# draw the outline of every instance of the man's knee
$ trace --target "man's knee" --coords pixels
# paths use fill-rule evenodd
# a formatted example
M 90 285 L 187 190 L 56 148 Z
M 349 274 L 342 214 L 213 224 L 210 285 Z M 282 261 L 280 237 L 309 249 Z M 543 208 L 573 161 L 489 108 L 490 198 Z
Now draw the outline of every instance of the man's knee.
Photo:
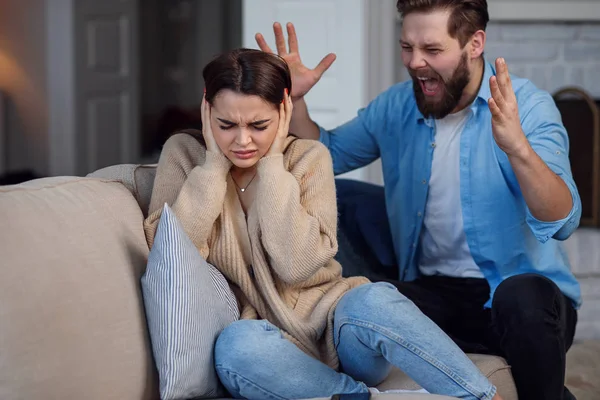
M 492 312 L 495 318 L 506 322 L 510 321 L 516 323 L 526 325 L 545 323 L 549 322 L 549 316 L 551 321 L 557 321 L 560 315 L 559 310 L 556 306 L 559 296 L 563 296 L 556 284 L 546 277 L 536 274 L 523 274 L 510 277 L 501 283 L 496 290 L 492 304 Z

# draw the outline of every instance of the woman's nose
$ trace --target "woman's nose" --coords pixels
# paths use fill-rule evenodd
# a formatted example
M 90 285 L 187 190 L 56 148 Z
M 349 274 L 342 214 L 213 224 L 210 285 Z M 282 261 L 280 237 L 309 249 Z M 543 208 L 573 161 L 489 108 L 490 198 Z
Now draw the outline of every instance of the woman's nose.
M 236 138 L 236 141 L 238 145 L 243 146 L 247 146 L 251 141 L 251 135 L 248 128 L 242 127 L 241 127 Z

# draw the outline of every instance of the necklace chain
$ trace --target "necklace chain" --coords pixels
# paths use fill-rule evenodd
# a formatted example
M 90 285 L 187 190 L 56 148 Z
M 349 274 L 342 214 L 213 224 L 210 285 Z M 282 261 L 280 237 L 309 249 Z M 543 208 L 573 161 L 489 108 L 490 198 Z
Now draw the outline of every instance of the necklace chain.
M 255 172 L 251 179 L 245 187 L 240 187 L 232 175 L 232 179 L 234 183 L 238 188 L 241 192 L 245 192 L 250 185 L 253 181 L 257 174 L 257 172 Z

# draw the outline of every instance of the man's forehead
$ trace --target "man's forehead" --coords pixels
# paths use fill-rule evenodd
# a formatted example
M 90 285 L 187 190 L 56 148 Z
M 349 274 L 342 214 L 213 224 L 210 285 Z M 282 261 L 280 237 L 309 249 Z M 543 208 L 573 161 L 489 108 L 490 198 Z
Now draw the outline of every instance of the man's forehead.
M 401 33 L 401 41 L 416 45 L 425 47 L 432 46 L 442 46 L 452 39 L 448 32 L 446 25 L 432 25 L 429 26 L 403 27 Z
M 402 33 L 406 38 L 406 40 L 411 40 L 413 36 L 419 36 L 421 42 L 438 42 L 448 37 L 449 36 L 448 27 L 448 20 L 450 13 L 444 10 L 437 10 L 432 12 L 422 13 L 418 12 L 409 14 L 404 17 L 402 23 Z

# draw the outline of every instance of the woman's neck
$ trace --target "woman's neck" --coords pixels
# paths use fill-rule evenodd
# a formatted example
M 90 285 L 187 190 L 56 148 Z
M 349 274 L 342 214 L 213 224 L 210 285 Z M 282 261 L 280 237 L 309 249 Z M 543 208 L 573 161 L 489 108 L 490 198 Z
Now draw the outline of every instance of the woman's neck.
M 232 176 L 235 181 L 239 186 L 244 187 L 250 182 L 255 175 L 257 171 L 256 165 L 249 168 L 239 168 L 235 166 L 231 168 L 230 172 Z

